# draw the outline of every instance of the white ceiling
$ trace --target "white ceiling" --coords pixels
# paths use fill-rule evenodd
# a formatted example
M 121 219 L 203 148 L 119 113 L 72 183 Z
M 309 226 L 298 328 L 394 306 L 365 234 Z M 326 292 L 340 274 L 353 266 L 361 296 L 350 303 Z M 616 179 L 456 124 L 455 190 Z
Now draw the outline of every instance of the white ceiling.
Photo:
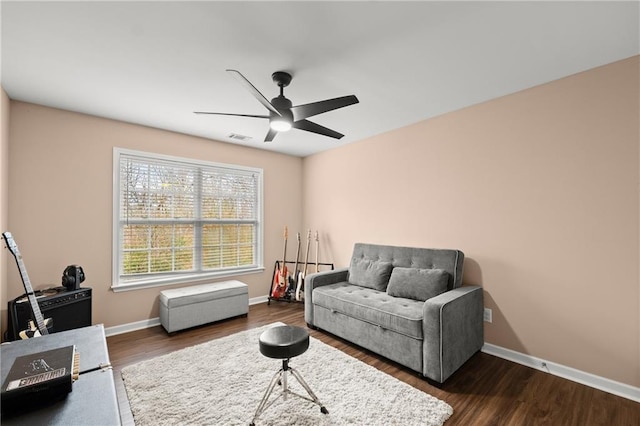
M 329 149 L 621 59 L 640 54 L 639 2 L 202 2 L 1 2 L 2 66 L 1 82 L 10 98 L 213 139 L 301 156 Z M 224 70 L 228 68 L 239 69 L 269 100 L 279 93 L 270 76 L 274 71 L 285 70 L 294 76 L 284 94 L 297 105 L 355 93 L 361 103 L 313 117 L 313 121 L 347 135 L 339 141 L 298 130 L 279 134 L 272 143 L 263 143 L 269 123 L 261 119 L 194 115 L 197 110 L 264 115 L 268 111 Z M 227 137 L 231 132 L 253 138 L 240 143 Z

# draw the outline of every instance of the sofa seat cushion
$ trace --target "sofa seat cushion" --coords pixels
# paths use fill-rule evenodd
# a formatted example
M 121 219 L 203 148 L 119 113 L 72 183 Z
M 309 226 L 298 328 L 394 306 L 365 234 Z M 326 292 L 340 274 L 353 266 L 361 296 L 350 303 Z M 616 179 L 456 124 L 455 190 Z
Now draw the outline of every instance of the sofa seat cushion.
M 401 334 L 418 339 L 423 339 L 423 308 L 424 302 L 389 296 L 386 292 L 354 285 L 347 282 L 341 282 L 316 288 L 313 292 L 313 303 L 333 311 L 339 312 L 354 318 L 371 323 Z

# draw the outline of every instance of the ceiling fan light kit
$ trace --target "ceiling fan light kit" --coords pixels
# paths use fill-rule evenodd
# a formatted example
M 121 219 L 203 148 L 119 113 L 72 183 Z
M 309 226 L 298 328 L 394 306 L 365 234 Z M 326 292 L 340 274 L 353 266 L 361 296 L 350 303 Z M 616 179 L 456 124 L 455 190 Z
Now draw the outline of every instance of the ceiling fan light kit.
M 359 102 L 356 96 L 352 95 L 320 101 L 302 105 L 294 106 L 290 100 L 284 96 L 284 88 L 290 84 L 292 77 L 289 73 L 282 71 L 272 73 L 272 79 L 280 89 L 280 94 L 269 102 L 238 70 L 227 69 L 227 71 L 237 78 L 262 105 L 269 110 L 269 115 L 259 115 L 224 113 L 196 111 L 195 114 L 202 114 L 235 116 L 268 119 L 270 127 L 264 142 L 271 142 L 279 132 L 285 132 L 294 128 L 338 139 L 342 138 L 344 135 L 308 120 L 306 118 L 326 112 L 355 104 Z
M 277 117 L 277 116 L 270 119 L 270 128 L 278 132 L 284 132 L 288 131 L 292 128 L 292 124 L 291 120 L 289 120 L 283 117 Z

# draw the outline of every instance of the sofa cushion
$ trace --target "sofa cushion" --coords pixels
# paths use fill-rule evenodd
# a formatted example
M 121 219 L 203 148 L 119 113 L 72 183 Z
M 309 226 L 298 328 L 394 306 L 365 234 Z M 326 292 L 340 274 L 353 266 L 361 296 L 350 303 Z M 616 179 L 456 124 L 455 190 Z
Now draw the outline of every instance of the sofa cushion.
M 431 269 L 411 268 L 397 267 L 393 268 L 387 289 L 387 293 L 391 296 L 398 297 L 407 298 L 421 301 L 425 301 L 446 291 L 449 278 L 449 274 L 445 271 L 441 269 Z
M 367 258 L 352 258 L 350 266 L 348 279 L 349 283 L 382 291 L 385 291 L 388 284 L 392 268 L 393 268 L 391 262 L 378 261 Z
M 406 267 L 430 269 L 443 269 L 449 273 L 448 290 L 462 286 L 462 281 L 464 258 L 464 254 L 461 250 L 400 247 L 373 244 L 355 243 L 352 258 L 366 258 L 376 261 L 391 262 L 394 267 Z
M 381 327 L 417 339 L 423 339 L 423 308 L 424 302 L 390 296 L 385 292 L 350 284 L 347 281 L 314 288 L 313 293 L 313 300 L 314 304 Z

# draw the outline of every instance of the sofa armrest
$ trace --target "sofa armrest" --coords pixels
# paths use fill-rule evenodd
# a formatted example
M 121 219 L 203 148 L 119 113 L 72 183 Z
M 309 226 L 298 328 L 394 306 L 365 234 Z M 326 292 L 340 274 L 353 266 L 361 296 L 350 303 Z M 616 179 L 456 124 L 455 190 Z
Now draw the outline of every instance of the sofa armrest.
M 423 308 L 423 334 L 424 338 L 423 349 L 423 375 L 436 381 L 442 383 L 476 352 L 480 350 L 484 343 L 483 324 L 483 289 L 478 286 L 464 286 L 443 293 L 426 301 Z
M 348 272 L 348 268 L 342 268 L 329 271 L 325 271 L 312 274 L 305 277 L 304 286 L 305 322 L 310 326 L 314 326 L 313 317 L 313 305 L 312 300 L 313 290 L 318 287 L 345 281 L 347 280 Z

